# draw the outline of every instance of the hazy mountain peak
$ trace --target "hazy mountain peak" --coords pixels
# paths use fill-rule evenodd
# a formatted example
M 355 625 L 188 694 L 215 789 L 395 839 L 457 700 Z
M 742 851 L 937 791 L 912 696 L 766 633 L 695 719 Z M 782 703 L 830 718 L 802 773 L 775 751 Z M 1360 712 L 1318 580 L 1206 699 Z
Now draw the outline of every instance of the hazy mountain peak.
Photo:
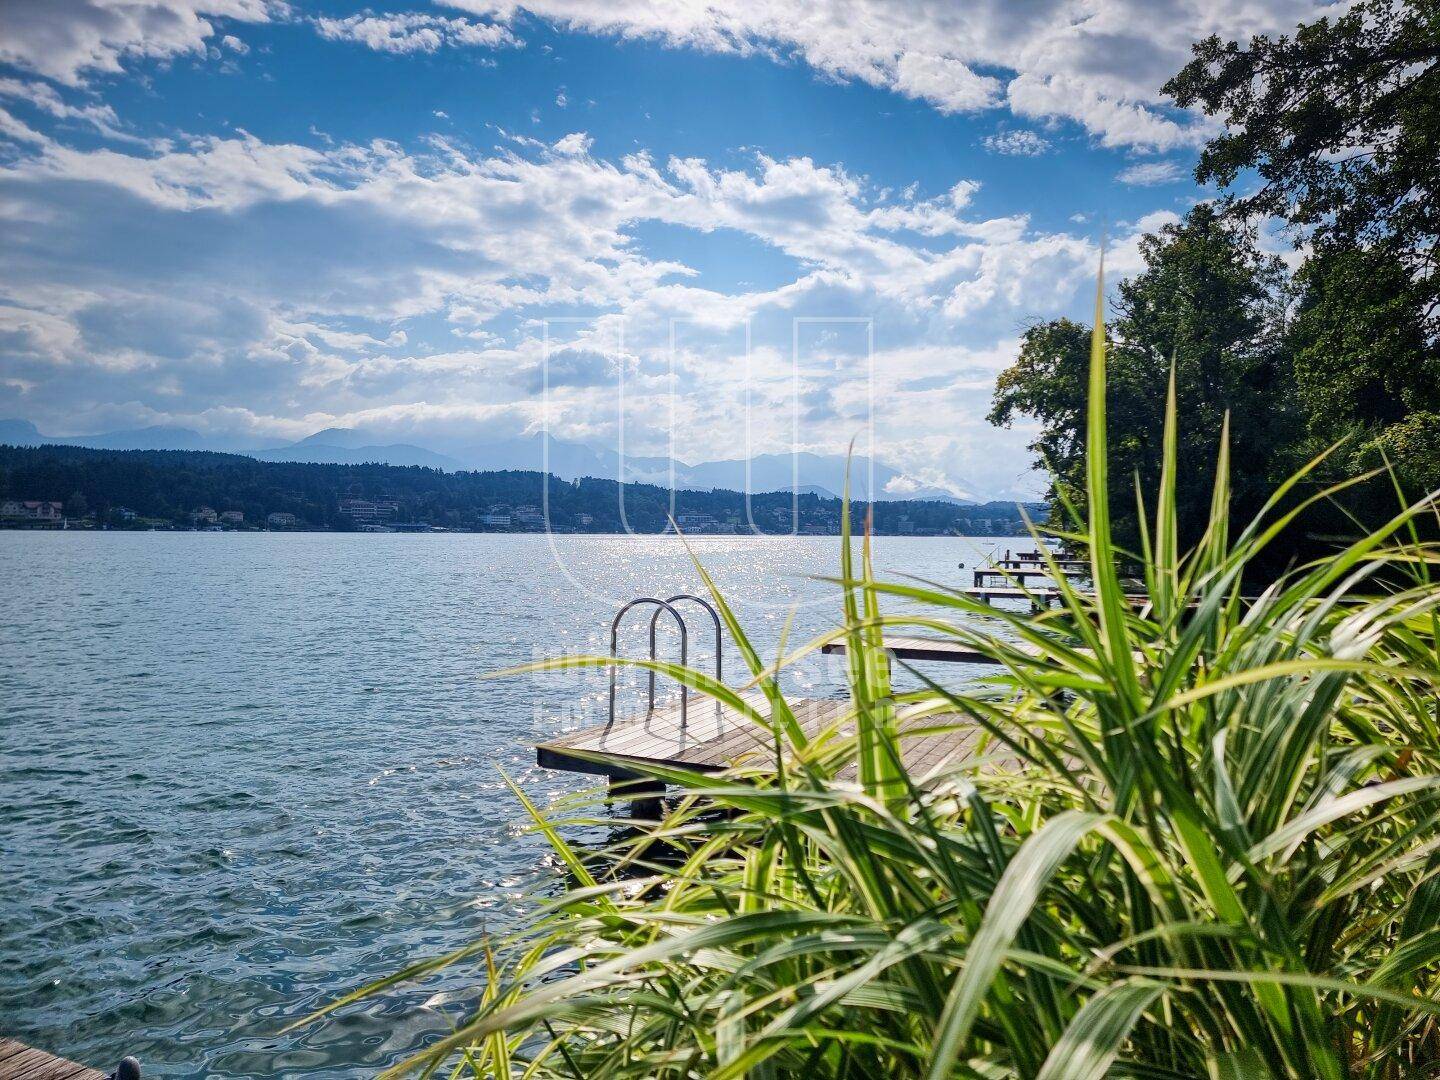
M 28 421 L 16 418 L 0 419 L 0 444 L 5 444 L 21 446 L 36 445 L 44 441 L 36 426 Z

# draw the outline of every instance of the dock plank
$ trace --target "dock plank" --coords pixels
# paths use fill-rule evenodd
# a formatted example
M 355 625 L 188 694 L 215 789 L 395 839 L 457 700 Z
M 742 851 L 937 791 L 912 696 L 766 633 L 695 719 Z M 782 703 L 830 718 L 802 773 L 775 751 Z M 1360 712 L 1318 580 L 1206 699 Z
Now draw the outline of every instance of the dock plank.
M 0 1080 L 108 1080 L 105 1073 L 29 1046 L 13 1038 L 0 1038 Z
M 646 763 L 711 771 L 768 760 L 773 753 L 773 738 L 769 730 L 730 708 L 718 708 L 713 700 L 695 694 L 690 701 L 687 722 L 681 725 L 678 704 L 578 731 L 536 745 L 537 763 L 544 768 L 605 776 L 615 781 L 640 778 Z M 916 774 L 928 773 L 945 760 L 961 760 L 972 752 L 978 729 L 966 719 L 953 730 L 905 736 L 902 728 L 902 756 Z M 790 702 L 798 726 L 808 739 L 834 728 L 842 735 L 854 735 L 854 724 L 848 699 L 801 699 Z M 912 720 L 906 726 L 928 730 L 961 720 L 958 714 Z M 769 704 L 757 690 L 743 696 L 762 715 L 769 716 Z
M 886 652 L 897 659 L 994 665 L 1000 662 L 992 657 L 956 641 L 919 635 L 902 635 L 886 634 L 883 640 L 883 646 Z M 821 651 L 827 654 L 844 654 L 848 644 L 842 639 L 822 646 Z
M 1051 577 L 1049 569 L 1039 568 L 1023 569 L 992 566 L 973 569 L 973 582 L 976 587 L 982 587 L 986 578 L 994 577 L 1009 581 L 1018 581 L 1023 585 L 1026 579 L 1032 578 L 1043 579 Z

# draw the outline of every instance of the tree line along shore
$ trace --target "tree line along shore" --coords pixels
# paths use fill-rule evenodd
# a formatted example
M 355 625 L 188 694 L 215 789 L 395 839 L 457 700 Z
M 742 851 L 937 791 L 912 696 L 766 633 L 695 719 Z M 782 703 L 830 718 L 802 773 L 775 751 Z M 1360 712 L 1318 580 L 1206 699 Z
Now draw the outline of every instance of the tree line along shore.
M 420 467 L 268 462 L 237 455 L 192 451 L 107 451 L 65 446 L 5 447 L 0 447 L 0 526 L 141 529 L 266 529 L 275 530 L 661 533 L 670 528 L 671 515 L 685 534 L 833 535 L 840 531 L 841 499 L 819 492 L 675 491 L 662 486 L 588 478 L 570 481 L 531 471 L 450 472 Z M 1020 506 L 1012 502 L 968 504 L 931 501 L 853 503 L 852 519 L 859 528 L 869 510 L 877 534 L 1017 536 L 1026 530 Z M 1043 516 L 1043 507 L 1031 506 L 1026 512 Z

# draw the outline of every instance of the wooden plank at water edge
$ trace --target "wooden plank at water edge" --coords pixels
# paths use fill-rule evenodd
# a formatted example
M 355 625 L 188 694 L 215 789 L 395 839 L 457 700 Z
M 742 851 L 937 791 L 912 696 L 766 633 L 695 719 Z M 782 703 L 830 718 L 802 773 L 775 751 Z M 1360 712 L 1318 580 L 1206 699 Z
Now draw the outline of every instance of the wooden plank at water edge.
M 640 779 L 646 762 L 710 772 L 741 764 L 766 762 L 774 752 L 770 732 L 746 717 L 703 696 L 692 693 L 683 725 L 678 704 L 566 735 L 536 746 L 538 765 L 546 768 L 604 776 L 616 781 Z M 902 741 L 902 756 L 908 765 L 929 771 L 945 760 L 962 760 L 971 754 L 977 730 L 968 720 L 954 730 L 915 735 Z M 844 721 L 851 704 L 844 699 L 798 699 L 790 702 L 797 724 L 808 738 Z M 957 722 L 958 716 L 928 717 L 914 726 L 926 732 Z M 768 702 L 756 691 L 743 696 L 761 715 L 768 715 Z
M 537 761 L 542 767 L 607 776 L 616 779 L 634 779 L 638 774 L 625 766 L 643 761 L 716 770 L 748 751 L 765 751 L 767 732 L 745 716 L 705 696 L 691 692 L 683 718 L 678 702 L 646 713 L 624 717 L 610 723 L 586 729 L 537 745 Z M 758 691 L 743 694 L 744 701 L 762 714 L 768 716 L 768 704 Z M 794 706 L 798 716 L 806 706 L 829 705 L 833 714 L 845 703 L 839 702 L 801 702 Z M 588 755 L 603 755 L 603 762 L 593 761 Z M 576 756 L 575 751 L 583 751 L 587 756 Z
M 14 1039 L 0 1038 L 0 1080 L 109 1080 L 105 1073 L 30 1047 Z
M 1001 663 L 999 659 L 953 640 L 921 636 L 886 634 L 883 640 L 883 650 L 896 659 L 994 665 Z M 822 646 L 821 653 L 838 654 L 846 652 L 847 643 L 844 638 Z

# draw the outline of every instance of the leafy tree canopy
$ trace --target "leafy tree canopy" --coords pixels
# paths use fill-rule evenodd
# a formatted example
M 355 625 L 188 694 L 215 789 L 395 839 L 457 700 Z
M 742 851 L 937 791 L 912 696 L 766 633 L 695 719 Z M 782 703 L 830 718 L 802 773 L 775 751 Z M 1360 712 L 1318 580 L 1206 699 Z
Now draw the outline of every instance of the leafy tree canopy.
M 1193 60 L 1164 87 L 1181 107 L 1197 107 L 1224 118 L 1228 129 L 1204 148 L 1196 179 L 1230 188 L 1247 170 L 1254 170 L 1263 183 L 1235 203 L 1240 213 L 1277 216 L 1302 229 L 1320 248 L 1361 248 L 1396 259 L 1416 282 L 1433 338 L 1440 293 L 1436 246 L 1440 225 L 1440 6 L 1432 0 L 1365 0 L 1338 14 L 1299 27 L 1293 37 L 1257 37 L 1246 46 L 1212 37 L 1195 46 Z
M 1196 179 L 1230 189 L 1226 213 L 1240 221 L 1269 216 L 1281 219 L 1309 252 L 1297 278 L 1299 304 L 1292 331 L 1296 384 L 1313 448 L 1349 435 L 1351 452 L 1336 459 L 1346 469 L 1392 460 L 1412 494 L 1440 486 L 1440 462 L 1415 450 L 1440 443 L 1440 278 L 1436 263 L 1440 221 L 1440 6 L 1432 0 L 1364 0 L 1298 28 L 1293 37 L 1256 37 L 1245 46 L 1213 37 L 1195 46 L 1193 59 L 1165 88 L 1179 105 L 1222 117 L 1227 128 L 1202 151 Z
M 1196 539 L 1208 514 L 1209 480 L 1227 411 L 1231 416 L 1233 457 L 1250 467 L 1236 471 L 1236 514 L 1257 510 L 1272 477 L 1282 472 L 1299 425 L 1285 335 L 1286 276 L 1279 260 L 1261 250 L 1253 230 L 1224 218 L 1210 205 L 1200 205 L 1183 220 L 1141 240 L 1145 271 L 1119 286 L 1110 325 L 1108 408 L 1110 416 L 1112 497 L 1118 536 L 1133 546 L 1139 537 L 1137 521 L 1132 494 L 1136 473 L 1149 491 L 1158 481 L 1167 386 L 1172 362 L 1181 404 L 1179 513 L 1183 539 Z M 990 421 L 1005 426 L 1022 414 L 1037 419 L 1041 427 L 1031 446 L 1053 469 L 1052 514 L 1057 513 L 1062 496 L 1081 506 L 1084 483 L 1084 424 L 1090 328 L 1064 319 L 1035 325 L 1025 334 L 1019 357 L 998 379 Z

